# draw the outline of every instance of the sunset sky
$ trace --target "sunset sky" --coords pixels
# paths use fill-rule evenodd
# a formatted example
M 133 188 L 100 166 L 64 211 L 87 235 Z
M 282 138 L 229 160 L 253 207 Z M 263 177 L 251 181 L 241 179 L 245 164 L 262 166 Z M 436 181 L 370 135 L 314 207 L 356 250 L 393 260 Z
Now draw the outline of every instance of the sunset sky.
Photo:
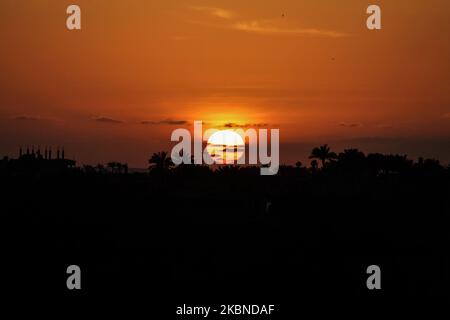
M 221 128 L 225 126 L 280 128 L 281 163 L 293 163 L 297 160 L 305 161 L 312 147 L 326 143 L 335 151 L 356 146 L 366 152 L 385 152 L 406 153 L 413 158 L 422 155 L 450 162 L 450 2 L 446 0 L 406 0 L 384 1 L 340 0 L 218 0 L 214 1 L 136 0 L 0 0 L 0 155 L 16 156 L 20 145 L 64 145 L 67 157 L 75 157 L 79 164 L 93 164 L 115 160 L 129 163 L 130 167 L 145 167 L 151 153 L 171 149 L 170 136 L 172 130 L 181 127 L 192 129 L 194 120 L 202 120 L 212 127 Z M 382 30 L 372 32 L 366 28 L 366 9 L 369 4 L 379 4 L 382 10 Z M 71 4 L 80 5 L 82 12 L 82 31 L 69 31 L 66 27 L 66 7 Z

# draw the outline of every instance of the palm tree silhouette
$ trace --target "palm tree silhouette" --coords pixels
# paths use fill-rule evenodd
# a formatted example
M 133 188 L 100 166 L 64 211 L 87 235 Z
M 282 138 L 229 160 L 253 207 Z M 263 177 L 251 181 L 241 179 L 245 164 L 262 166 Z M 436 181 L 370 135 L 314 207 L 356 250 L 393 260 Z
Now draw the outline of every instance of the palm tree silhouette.
M 171 159 L 168 155 L 168 152 L 163 151 L 161 152 L 154 153 L 148 161 L 150 165 L 154 165 L 150 168 L 154 168 L 160 170 L 166 170 L 170 169 L 174 165 Z
M 327 144 L 324 145 L 319 147 L 315 147 L 312 151 L 310 157 L 309 155 L 309 159 L 318 159 L 322 162 L 322 167 L 325 167 L 327 159 L 328 160 L 334 159 L 337 157 L 335 152 L 330 152 L 330 149 Z
M 311 163 L 311 168 L 314 173 L 317 169 L 318 165 L 318 164 L 317 160 L 312 160 Z

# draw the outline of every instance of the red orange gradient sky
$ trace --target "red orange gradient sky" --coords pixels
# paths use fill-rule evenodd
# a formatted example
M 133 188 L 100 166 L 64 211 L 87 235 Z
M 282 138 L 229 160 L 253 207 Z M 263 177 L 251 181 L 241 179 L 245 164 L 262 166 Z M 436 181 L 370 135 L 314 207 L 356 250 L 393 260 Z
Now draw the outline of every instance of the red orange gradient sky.
M 19 145 L 65 145 L 67 156 L 74 157 L 80 163 L 95 163 L 113 160 L 127 162 L 132 167 L 145 167 L 150 153 L 171 148 L 170 132 L 178 127 L 192 128 L 193 120 L 202 120 L 217 129 L 229 122 L 241 126 L 261 126 L 280 129 L 282 163 L 304 162 L 313 145 L 328 143 L 336 151 L 356 146 L 366 152 L 385 152 L 406 153 L 413 157 L 421 155 L 439 158 L 446 163 L 450 158 L 450 2 L 446 0 L 398 0 L 394 1 L 332 0 L 239 0 L 193 1 L 119 0 L 1 0 L 0 5 L 0 155 L 16 156 Z M 366 28 L 366 7 L 376 3 L 382 8 L 382 31 L 371 31 Z M 66 30 L 66 7 L 77 3 L 82 9 L 82 31 Z

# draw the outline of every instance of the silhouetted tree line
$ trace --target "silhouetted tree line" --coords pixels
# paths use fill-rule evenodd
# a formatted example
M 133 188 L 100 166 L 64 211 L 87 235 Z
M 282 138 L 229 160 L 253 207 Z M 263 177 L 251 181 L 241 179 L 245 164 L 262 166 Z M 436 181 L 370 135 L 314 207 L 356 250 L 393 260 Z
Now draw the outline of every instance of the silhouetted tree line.
M 287 165 L 280 165 L 279 175 L 300 174 L 334 174 L 365 175 L 376 176 L 392 174 L 423 174 L 434 175 L 448 173 L 450 165 L 444 166 L 437 160 L 420 158 L 416 161 L 409 159 L 406 155 L 373 153 L 365 154 L 357 149 L 347 149 L 339 153 L 332 152 L 327 144 L 312 149 L 309 159 L 312 159 L 308 168 L 299 161 L 293 166 Z M 152 154 L 149 160 L 149 173 L 154 174 L 192 174 L 199 173 L 203 174 L 212 173 L 228 175 L 242 173 L 258 173 L 257 166 L 217 165 L 212 167 L 205 165 L 189 165 L 183 164 L 176 166 L 172 161 L 168 152 L 163 151 Z M 80 170 L 86 173 L 99 173 L 128 174 L 128 164 L 112 161 L 105 165 L 99 164 L 95 166 L 87 165 L 76 168 L 69 168 L 73 170 Z M 16 171 L 26 166 L 39 170 L 31 160 L 18 167 L 10 164 L 15 160 L 4 157 L 0 163 L 0 171 L 4 173 L 10 171 Z
M 326 144 L 319 147 L 313 148 L 309 157 L 312 160 L 309 167 L 304 167 L 300 161 L 296 162 L 295 166 L 285 165 L 280 166 L 279 174 L 283 175 L 294 174 L 334 174 L 367 175 L 376 176 L 392 174 L 428 174 L 432 175 L 448 173 L 450 169 L 450 164 L 446 166 L 441 165 L 439 160 L 431 159 L 425 159 L 421 157 L 416 161 L 409 159 L 406 155 L 390 154 L 370 153 L 366 155 L 361 151 L 357 149 L 346 149 L 338 154 L 331 151 L 329 146 Z M 149 160 L 149 171 L 155 173 L 165 172 L 166 174 L 170 172 L 177 174 L 191 172 L 205 172 L 210 171 L 219 174 L 236 174 L 240 172 L 251 172 L 258 173 L 254 166 L 220 165 L 213 168 L 205 165 L 187 165 L 183 164 L 175 166 L 171 160 L 168 152 L 162 151 L 163 152 L 154 153 Z

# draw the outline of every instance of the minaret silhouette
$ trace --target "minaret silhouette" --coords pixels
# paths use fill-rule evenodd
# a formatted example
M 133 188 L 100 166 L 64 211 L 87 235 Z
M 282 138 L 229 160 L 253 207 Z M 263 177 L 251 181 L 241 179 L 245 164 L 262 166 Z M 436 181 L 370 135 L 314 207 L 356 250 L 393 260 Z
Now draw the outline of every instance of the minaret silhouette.
M 27 146 L 27 149 L 26 154 L 29 155 L 29 150 L 30 152 L 28 144 Z
M 44 157 L 44 159 L 47 159 L 48 157 L 48 153 L 47 146 L 45 146 Z
M 48 159 L 50 160 L 52 157 L 52 151 L 50 146 L 48 153 Z
M 62 147 L 62 158 L 64 161 L 65 156 L 64 147 Z
M 60 150 L 58 145 L 57 150 L 57 157 L 55 158 L 60 159 Z
M 23 151 L 22 150 L 22 146 L 20 146 L 19 153 L 19 157 L 22 157 Z

